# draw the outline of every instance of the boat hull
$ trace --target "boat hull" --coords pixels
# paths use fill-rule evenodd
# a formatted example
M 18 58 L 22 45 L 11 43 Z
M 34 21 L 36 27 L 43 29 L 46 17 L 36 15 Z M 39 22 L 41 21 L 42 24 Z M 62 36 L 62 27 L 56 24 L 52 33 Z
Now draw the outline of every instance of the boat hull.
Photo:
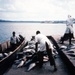
M 17 52 L 18 52 L 23 48 L 25 44 L 25 39 L 12 53 L 5 57 L 1 60 L 0 61 L 0 75 L 3 75 L 4 72 L 10 68 L 16 58 L 16 56 Z

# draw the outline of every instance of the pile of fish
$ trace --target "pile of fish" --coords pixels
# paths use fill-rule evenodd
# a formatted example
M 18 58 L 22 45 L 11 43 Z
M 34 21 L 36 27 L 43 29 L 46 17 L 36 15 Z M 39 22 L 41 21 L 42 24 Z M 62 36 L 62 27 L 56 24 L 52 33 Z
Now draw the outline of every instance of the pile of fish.
M 24 66 L 27 66 L 27 68 L 28 66 L 27 71 L 29 71 L 36 66 L 37 66 L 38 62 L 38 59 L 37 54 L 34 49 L 30 49 L 27 45 L 24 49 L 23 47 L 23 51 L 18 53 L 17 56 L 17 60 L 15 60 L 15 64 L 17 65 L 17 68 Z M 44 56 L 43 59 L 44 57 L 43 61 L 46 62 L 49 60 L 47 54 L 47 52 L 44 52 Z
M 11 54 L 13 52 L 11 51 L 7 53 L 6 52 L 4 53 L 0 53 L 0 60 L 1 60 L 5 57 Z
M 15 64 L 17 65 L 17 68 L 24 66 L 25 66 L 29 67 L 27 69 L 27 71 L 29 71 L 36 66 L 37 66 L 38 62 L 38 58 L 37 53 L 35 50 L 35 45 L 31 43 L 33 42 L 28 42 L 30 43 L 25 47 L 23 48 L 22 52 L 18 52 L 17 55 L 17 60 L 15 60 Z M 49 59 L 46 51 L 44 51 L 43 62 L 47 62 Z M 56 50 L 54 50 L 53 55 L 56 56 L 58 54 Z M 38 49 L 39 49 L 39 48 L 38 47 Z

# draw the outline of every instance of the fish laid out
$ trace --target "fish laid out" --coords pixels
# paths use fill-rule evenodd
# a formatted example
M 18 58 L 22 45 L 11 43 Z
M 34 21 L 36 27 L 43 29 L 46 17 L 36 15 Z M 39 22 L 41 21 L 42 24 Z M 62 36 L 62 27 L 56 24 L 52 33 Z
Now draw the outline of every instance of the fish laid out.
M 36 63 L 31 63 L 28 68 L 27 71 L 29 71 L 35 67 L 36 65 Z
M 24 55 L 22 56 L 24 57 L 20 58 L 21 59 L 19 64 L 18 62 L 17 68 L 18 67 L 19 68 L 20 67 L 25 66 L 29 67 L 27 69 L 27 71 L 29 71 L 35 67 L 36 66 L 37 66 L 39 58 L 38 60 L 38 52 L 35 51 L 35 48 L 28 47 L 30 46 L 28 45 L 24 47 L 22 52 L 18 54 Z M 44 53 L 43 58 L 43 62 L 45 62 L 49 61 L 49 60 L 48 56 L 47 51 L 44 51 L 43 55 Z M 53 49 L 55 49 L 53 52 L 53 56 L 55 56 L 59 53 L 55 50 L 58 49 L 58 47 L 54 41 L 53 40 L 54 44 L 53 42 L 55 48 Z M 52 39 L 52 37 L 49 38 Z M 38 48 L 39 50 L 39 45 Z M 21 54 L 22 53 L 24 54 Z M 17 62 L 16 61 L 16 63 L 17 63 Z

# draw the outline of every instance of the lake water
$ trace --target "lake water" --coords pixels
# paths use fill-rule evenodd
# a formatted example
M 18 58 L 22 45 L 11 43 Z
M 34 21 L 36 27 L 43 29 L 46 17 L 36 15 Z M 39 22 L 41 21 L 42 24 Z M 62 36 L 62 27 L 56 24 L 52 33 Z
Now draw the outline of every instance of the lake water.
M 25 37 L 27 38 L 25 39 L 29 40 L 33 34 L 35 36 L 37 30 L 38 30 L 42 31 L 40 32 L 46 35 L 61 35 L 61 37 L 64 33 L 66 28 L 66 25 L 64 24 L 57 24 L 43 23 L 18 23 L 4 22 L 0 22 L 0 43 L 4 42 L 8 40 L 9 40 L 12 35 L 12 32 L 15 31 L 17 36 L 20 34 L 21 34 Z M 75 24 L 74 26 L 74 31 L 75 29 Z

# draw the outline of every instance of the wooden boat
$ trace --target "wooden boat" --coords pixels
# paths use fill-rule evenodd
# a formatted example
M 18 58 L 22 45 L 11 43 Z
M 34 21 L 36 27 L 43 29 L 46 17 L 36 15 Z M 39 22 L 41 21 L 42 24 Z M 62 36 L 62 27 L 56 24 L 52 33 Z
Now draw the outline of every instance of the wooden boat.
M 58 68 L 57 72 L 53 73 L 53 69 L 50 67 L 50 63 L 47 62 L 46 64 L 43 65 L 43 68 L 40 69 L 40 68 L 38 68 L 38 66 L 37 67 L 35 67 L 37 65 L 33 62 L 33 63 L 31 63 L 28 67 L 27 66 L 25 67 L 25 64 L 24 67 L 21 67 L 21 68 L 16 68 L 16 66 L 15 63 L 12 65 L 12 67 L 5 73 L 5 75 L 10 75 L 11 74 L 11 75 L 14 75 L 17 74 L 17 75 L 21 75 L 22 74 L 22 75 L 25 75 L 26 74 L 26 75 L 30 75 L 31 73 L 32 75 L 35 74 L 35 75 L 39 74 L 39 73 L 43 75 L 44 74 L 44 75 L 47 74 L 50 75 L 51 74 L 53 75 L 53 74 L 56 74 L 56 75 L 60 74 L 60 75 L 64 75 L 64 74 L 66 75 L 69 74 L 68 71 L 66 70 L 68 68 L 64 67 L 65 65 L 63 64 L 63 62 L 60 60 L 60 57 L 59 54 L 57 55 L 56 62 L 57 63 L 57 68 Z M 58 47 L 56 41 L 51 36 L 49 36 L 49 39 L 52 40 L 53 43 L 54 43 L 54 45 L 56 47 L 56 49 L 59 49 L 59 46 Z M 27 71 L 30 71 L 29 73 Z M 33 69 L 35 67 L 35 69 Z M 17 69 L 15 70 L 15 68 Z M 62 70 L 60 71 L 60 70 Z M 53 40 L 52 39 L 53 39 Z M 59 51 L 59 50 L 58 50 Z M 32 69 L 33 69 L 33 70 Z M 31 71 L 30 70 L 31 70 Z M 49 71 L 48 70 L 49 70 Z
M 11 66 L 14 61 L 16 57 L 16 53 L 22 49 L 25 45 L 25 40 L 23 40 L 12 52 L 8 52 L 8 55 L 7 55 L 0 60 L 0 75 L 4 75 L 3 74 L 8 68 L 9 67 Z M 6 50 L 12 49 L 11 48 L 10 41 L 7 41 L 1 44 L 0 45 L 0 53 L 2 53 L 6 52 Z M 12 50 L 10 50 L 10 51 L 11 51 Z
M 58 52 L 61 57 L 63 61 L 67 67 L 71 75 L 75 75 L 75 45 L 74 42 L 75 44 L 75 39 L 72 39 L 72 44 L 70 46 L 69 43 L 70 42 L 66 41 L 65 40 L 64 44 L 61 44 L 57 39 L 55 40 L 59 43 L 57 43 L 58 47 L 56 46 L 58 50 Z M 59 50 L 58 48 L 59 46 Z M 58 37 L 57 36 L 57 38 L 58 38 Z

